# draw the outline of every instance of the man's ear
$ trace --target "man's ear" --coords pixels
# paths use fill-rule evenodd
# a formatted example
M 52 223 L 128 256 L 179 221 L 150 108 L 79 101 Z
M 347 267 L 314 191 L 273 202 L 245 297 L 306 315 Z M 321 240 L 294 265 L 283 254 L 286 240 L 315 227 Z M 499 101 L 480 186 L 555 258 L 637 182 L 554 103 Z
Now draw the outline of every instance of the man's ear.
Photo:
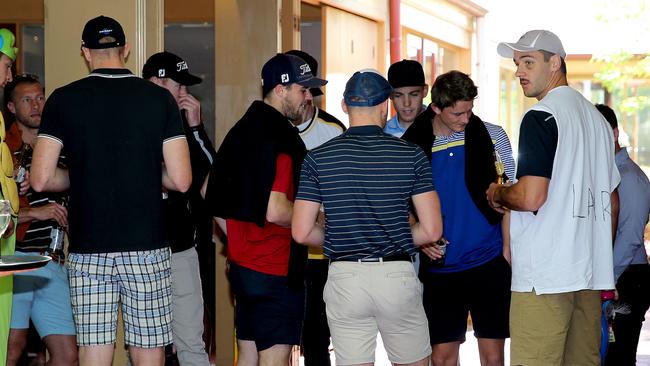
M 550 59 L 551 65 L 551 70 L 554 71 L 559 71 L 561 66 L 561 58 L 558 54 L 554 54 Z
M 278 97 L 282 98 L 286 91 L 286 87 L 281 84 L 278 84 L 274 87 L 273 92 L 273 93 L 277 95 Z
M 427 94 L 428 96 L 429 88 L 427 84 L 424 84 L 422 88 L 423 88 L 422 94 L 424 99 L 425 97 L 426 99 Z
M 7 107 L 11 113 L 15 115 L 16 111 L 15 105 L 13 101 L 9 101 L 7 104 Z
M 344 113 L 348 114 L 348 109 L 344 99 L 341 100 L 341 105 L 342 109 L 344 112 Z
M 436 106 L 436 105 L 432 103 L 431 106 L 432 110 L 437 114 L 441 114 L 442 112 L 442 110 Z
M 130 45 L 129 43 L 125 43 L 123 53 L 123 57 L 125 61 L 130 52 Z
M 85 47 L 81 47 L 82 53 L 85 59 L 89 64 L 91 59 L 90 49 L 89 49 Z

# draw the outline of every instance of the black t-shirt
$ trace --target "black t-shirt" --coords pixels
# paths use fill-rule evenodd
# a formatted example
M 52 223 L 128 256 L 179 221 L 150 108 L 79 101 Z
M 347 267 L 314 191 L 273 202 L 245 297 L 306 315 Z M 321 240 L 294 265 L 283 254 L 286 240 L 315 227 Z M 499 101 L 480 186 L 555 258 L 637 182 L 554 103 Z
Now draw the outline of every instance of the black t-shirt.
M 124 251 L 150 250 L 166 246 L 162 231 L 162 143 L 178 138 L 185 138 L 180 115 L 177 105 L 168 90 L 136 77 L 127 69 L 99 69 L 86 77 L 54 91 L 47 101 L 43 111 L 39 138 L 53 138 L 65 147 L 70 179 L 69 228 L 70 251 L 78 253 L 98 253 Z
M 209 171 L 216 154 L 202 123 L 195 127 L 189 127 L 184 120 L 185 134 L 189 147 L 192 172 L 192 185 L 186 193 L 168 190 L 167 197 L 164 201 L 164 215 L 166 234 L 173 253 L 183 251 L 198 245 L 207 245 L 212 243 L 212 218 L 200 194 L 200 189 Z
M 517 169 L 517 178 L 525 176 L 535 176 L 551 178 L 553 167 L 553 163 L 557 146 L 558 138 L 558 130 L 556 120 L 550 113 L 534 110 L 530 110 L 524 115 L 520 128 Z

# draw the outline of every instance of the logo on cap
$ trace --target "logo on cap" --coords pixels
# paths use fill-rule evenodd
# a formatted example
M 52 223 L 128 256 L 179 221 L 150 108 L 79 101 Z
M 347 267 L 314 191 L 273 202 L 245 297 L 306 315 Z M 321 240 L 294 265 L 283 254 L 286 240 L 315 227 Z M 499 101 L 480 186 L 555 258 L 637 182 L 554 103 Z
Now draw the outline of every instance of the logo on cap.
M 105 28 L 101 30 L 98 32 L 101 34 L 109 34 L 113 32 L 113 30 L 108 28 Z
M 301 66 L 300 64 L 301 75 L 303 75 L 307 73 L 307 72 L 311 73 L 311 70 L 308 64 L 302 64 Z
M 165 69 L 159 69 L 158 72 L 158 77 L 162 78 L 165 77 Z
M 282 74 L 281 75 L 281 82 L 284 83 L 288 83 L 289 81 L 289 75 L 286 73 Z
M 188 70 L 188 66 L 186 62 L 185 61 L 181 61 L 176 64 L 176 71 L 179 72 L 183 70 Z

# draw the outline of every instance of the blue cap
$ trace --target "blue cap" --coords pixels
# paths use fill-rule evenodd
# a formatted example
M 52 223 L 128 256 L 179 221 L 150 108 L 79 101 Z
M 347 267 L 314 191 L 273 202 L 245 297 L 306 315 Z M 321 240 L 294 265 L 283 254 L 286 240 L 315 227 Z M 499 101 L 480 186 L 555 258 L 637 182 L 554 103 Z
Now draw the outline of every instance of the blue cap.
M 327 83 L 327 81 L 313 76 L 310 66 L 306 61 L 297 56 L 286 54 L 277 54 L 266 62 L 262 69 L 262 81 L 263 95 L 265 95 L 278 84 L 287 85 L 295 83 L 308 88 L 313 88 L 323 86 Z
M 351 106 L 370 107 L 375 106 L 387 100 L 393 90 L 388 81 L 375 70 L 369 69 L 365 69 L 354 73 L 352 77 L 347 81 L 344 93 L 344 100 L 347 106 Z

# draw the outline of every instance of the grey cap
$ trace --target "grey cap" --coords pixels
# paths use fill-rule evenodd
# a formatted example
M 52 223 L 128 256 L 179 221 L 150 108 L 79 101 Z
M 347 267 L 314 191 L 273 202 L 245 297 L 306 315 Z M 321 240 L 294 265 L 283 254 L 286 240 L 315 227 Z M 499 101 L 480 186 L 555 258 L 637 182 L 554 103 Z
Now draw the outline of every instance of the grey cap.
M 524 52 L 539 51 L 541 50 L 560 55 L 563 60 L 566 56 L 562 43 L 558 37 L 553 33 L 547 30 L 532 30 L 527 32 L 515 43 L 510 43 L 502 42 L 498 44 L 497 51 L 500 56 L 508 58 L 512 58 L 514 54 L 514 51 Z

